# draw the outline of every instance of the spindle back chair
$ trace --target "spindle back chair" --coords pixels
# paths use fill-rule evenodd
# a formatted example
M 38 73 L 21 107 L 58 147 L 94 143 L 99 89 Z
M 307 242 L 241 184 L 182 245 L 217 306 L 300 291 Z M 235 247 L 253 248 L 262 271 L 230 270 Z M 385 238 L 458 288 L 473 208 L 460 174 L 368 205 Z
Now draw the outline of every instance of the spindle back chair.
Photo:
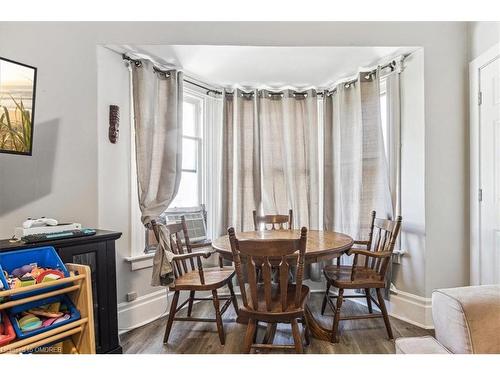
M 257 211 L 253 211 L 254 228 L 257 232 L 257 230 L 267 229 L 274 230 L 293 229 L 293 211 L 291 208 L 288 215 L 257 215 Z
M 305 255 L 307 236 L 307 229 L 303 226 L 300 238 L 294 239 L 274 239 L 238 240 L 232 227 L 228 231 L 237 276 L 240 287 L 243 306 L 239 311 L 239 315 L 249 319 L 244 346 L 244 351 L 249 353 L 252 348 L 259 349 L 281 348 L 294 349 L 298 352 L 303 352 L 302 340 L 298 324 L 299 320 L 304 324 L 304 305 L 310 289 L 303 284 Z M 267 322 L 270 329 L 275 329 L 276 322 L 287 323 L 291 324 L 295 344 L 293 346 L 273 345 L 268 343 L 260 344 L 254 343 L 254 337 L 257 321 Z M 295 265 L 295 284 L 289 283 L 289 272 Z M 273 283 L 272 270 L 278 271 L 278 284 Z M 261 284 L 257 276 L 258 270 L 262 276 Z M 305 326 L 303 335 L 307 335 Z
M 364 241 L 354 241 L 354 245 L 361 245 L 365 248 L 353 248 L 348 251 L 347 255 L 354 255 L 352 265 L 347 266 L 333 265 L 324 267 L 324 273 L 327 280 L 327 289 L 323 300 L 322 309 L 323 315 L 327 304 L 334 310 L 334 317 L 331 338 L 332 342 L 338 342 L 338 330 L 339 320 L 371 318 L 383 318 L 389 338 L 393 338 L 392 331 L 382 292 L 385 287 L 385 279 L 395 245 L 400 231 L 402 218 L 398 216 L 396 220 L 376 218 L 376 212 L 372 210 L 368 240 Z M 340 317 L 340 310 L 344 298 L 366 298 L 369 315 L 348 316 Z M 366 295 L 343 296 L 344 289 L 364 289 Z M 372 301 L 380 310 L 382 314 L 373 314 Z M 330 295 L 331 285 L 338 288 L 338 295 Z M 377 302 L 371 294 L 371 288 L 376 290 Z M 336 305 L 333 304 L 332 299 L 336 299 Z
M 174 255 L 171 263 L 176 283 L 169 289 L 174 292 L 164 337 L 164 343 L 167 344 L 171 329 L 174 321 L 216 322 L 220 341 L 223 346 L 225 339 L 222 321 L 222 315 L 232 302 L 235 310 L 238 311 L 238 306 L 232 282 L 235 272 L 234 268 L 224 266 L 219 261 L 219 267 L 203 267 L 202 258 L 207 259 L 216 251 L 195 252 L 191 250 L 197 246 L 190 243 L 185 217 L 181 215 L 181 222 L 165 225 L 168 235 L 168 240 L 170 249 Z M 216 318 L 212 319 L 191 317 L 193 301 L 212 300 L 214 306 Z M 158 242 L 160 242 L 160 233 L 159 224 L 152 220 L 152 228 Z M 184 302 L 177 306 L 181 290 L 189 291 L 190 295 Z M 196 291 L 212 291 L 212 297 L 200 298 L 195 297 Z M 217 290 L 225 285 L 229 288 L 230 296 L 219 296 Z M 176 314 L 188 303 L 187 317 L 176 317 Z M 225 300 L 224 305 L 220 308 L 220 300 Z M 199 247 L 208 246 L 204 244 Z

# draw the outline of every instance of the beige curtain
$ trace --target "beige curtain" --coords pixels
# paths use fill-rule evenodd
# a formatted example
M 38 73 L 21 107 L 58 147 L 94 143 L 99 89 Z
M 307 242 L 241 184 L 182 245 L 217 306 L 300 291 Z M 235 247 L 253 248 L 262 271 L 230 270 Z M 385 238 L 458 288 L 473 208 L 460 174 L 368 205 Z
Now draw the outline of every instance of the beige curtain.
M 261 133 L 262 167 L 262 191 L 263 213 L 272 214 L 287 213 L 289 209 L 293 209 L 294 215 L 294 228 L 305 226 L 311 229 L 318 229 L 319 214 L 318 151 L 318 113 L 316 92 L 312 90 L 298 93 L 289 89 L 279 93 L 274 93 L 264 90 L 259 92 L 259 121 Z
M 155 69 L 150 61 L 143 61 L 139 64 L 132 64 L 132 81 L 137 173 L 138 195 L 142 222 L 147 225 L 167 209 L 177 192 L 180 183 L 182 162 L 182 100 L 183 86 L 182 73 L 174 70 L 166 72 L 161 72 Z M 173 280 L 170 264 L 171 253 L 166 238 L 163 227 L 161 227 L 160 244 L 154 258 L 152 285 L 170 285 Z
M 258 209 L 261 199 L 260 160 L 260 150 L 259 129 L 257 115 L 257 92 L 244 92 L 236 89 L 234 95 L 224 93 L 222 143 L 223 147 L 222 156 L 223 160 L 222 171 L 222 189 L 221 210 L 223 218 L 222 229 L 225 235 L 229 226 L 234 226 L 236 230 L 241 231 L 254 230 L 252 211 Z
M 291 207 L 294 212 L 294 227 L 306 226 L 311 229 L 318 229 L 319 213 L 318 152 L 317 94 L 313 89 L 303 93 L 296 93 L 290 90 L 274 93 L 264 90 L 246 92 L 237 89 L 233 95 L 225 95 L 224 104 L 223 133 L 223 200 L 226 228 L 233 225 L 238 230 L 253 230 L 252 210 L 268 214 L 287 213 Z
M 370 212 L 376 209 L 378 217 L 392 217 L 392 208 L 387 167 L 381 125 L 379 71 L 372 74 L 360 73 L 357 80 L 348 84 L 340 84 L 332 94 L 325 96 L 324 103 L 324 223 L 325 229 L 346 233 L 357 239 L 366 239 L 369 229 Z
M 316 91 L 312 90 L 302 93 L 287 90 L 277 93 L 262 90 L 245 93 L 237 89 L 234 95 L 225 95 L 224 104 L 223 135 L 223 201 L 226 227 L 233 226 L 238 230 L 254 230 L 252 210 L 268 214 L 287 213 L 291 207 L 294 212 L 294 225 L 297 229 L 304 225 L 310 229 L 318 229 L 319 224 L 318 139 L 318 112 Z M 310 276 L 319 279 L 320 265 L 306 268 L 306 277 Z M 311 268 L 318 268 L 315 272 Z

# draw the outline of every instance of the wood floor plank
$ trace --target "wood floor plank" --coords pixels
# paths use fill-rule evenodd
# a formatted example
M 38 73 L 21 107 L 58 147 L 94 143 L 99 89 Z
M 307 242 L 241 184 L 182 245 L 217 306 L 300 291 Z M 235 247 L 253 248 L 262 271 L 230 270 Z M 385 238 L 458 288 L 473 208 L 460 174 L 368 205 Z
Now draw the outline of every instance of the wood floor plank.
M 215 323 L 188 322 L 174 322 L 168 344 L 163 345 L 163 335 L 166 324 L 167 318 L 162 318 L 123 334 L 120 338 L 124 353 L 131 354 L 139 354 L 143 353 L 152 354 L 173 353 L 182 354 L 240 354 L 246 329 L 246 325 L 235 323 L 236 314 L 231 306 L 223 316 L 226 341 L 224 346 L 220 345 Z M 310 346 L 304 347 L 304 353 L 317 354 L 331 354 L 335 353 L 350 354 L 389 354 L 395 352 L 394 342 L 387 339 L 387 333 L 382 319 L 366 319 L 351 321 L 341 321 L 339 330 L 340 342 L 333 344 L 312 338 Z M 432 335 L 432 332 L 391 317 L 390 319 L 395 338 L 400 337 L 406 337 Z M 325 326 L 331 327 L 333 315 L 328 307 L 325 312 L 325 317 L 319 314 L 323 295 L 319 293 L 312 293 L 309 300 L 309 304 L 320 322 Z M 292 334 L 290 325 L 278 324 L 274 343 L 285 345 L 293 344 Z M 365 306 L 347 299 L 342 306 L 342 313 L 346 315 L 359 314 L 364 314 L 368 311 Z M 193 306 L 192 316 L 202 316 L 207 317 L 213 315 L 213 307 L 210 302 L 202 301 Z M 258 330 L 258 340 L 262 340 L 265 334 L 266 324 L 260 324 Z M 179 316 L 185 316 L 187 308 L 178 312 Z

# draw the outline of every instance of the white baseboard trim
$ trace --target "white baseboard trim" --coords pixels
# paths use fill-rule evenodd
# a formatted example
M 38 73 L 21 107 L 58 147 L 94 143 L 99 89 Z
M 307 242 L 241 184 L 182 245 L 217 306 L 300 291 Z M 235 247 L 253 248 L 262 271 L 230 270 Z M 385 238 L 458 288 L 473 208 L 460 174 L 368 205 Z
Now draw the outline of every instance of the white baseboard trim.
M 391 294 L 390 301 L 387 301 L 387 308 L 390 316 L 396 318 L 424 329 L 433 329 L 432 310 L 432 302 L 431 298 L 423 297 L 406 292 L 397 290 L 396 294 Z
M 131 302 L 123 302 L 118 305 L 118 325 L 120 334 L 141 326 L 168 315 L 170 302 L 173 292 L 168 292 L 165 288 L 140 297 Z M 427 298 L 398 290 L 396 295 L 391 293 L 390 301 L 386 301 L 387 308 L 390 316 L 425 329 L 433 329 L 431 302 L 431 298 Z M 325 291 L 323 282 L 313 282 L 308 280 L 304 283 L 310 287 L 311 292 L 316 293 Z M 366 306 L 366 301 L 362 298 L 350 299 L 355 302 Z M 188 292 L 181 292 L 179 303 L 188 297 Z M 221 294 L 225 294 L 226 290 L 220 290 Z M 236 288 L 236 294 L 239 295 L 239 288 Z M 376 306 L 372 307 L 377 310 Z
M 129 302 L 123 302 L 118 304 L 118 328 L 120 334 L 141 326 L 155 320 L 168 314 L 168 309 L 171 298 L 172 292 L 167 293 L 167 288 L 138 297 L 136 300 Z
M 390 301 L 385 300 L 388 312 L 390 316 L 414 325 L 424 329 L 434 329 L 432 317 L 432 307 L 431 298 L 427 298 L 412 294 L 404 291 L 396 290 L 393 294 L 391 290 Z M 308 280 L 304 283 L 310 287 L 311 292 L 319 292 L 324 293 L 325 289 L 324 282 L 313 282 Z M 349 300 L 367 307 L 366 299 L 362 298 L 355 298 Z M 354 295 L 359 294 L 350 289 L 349 294 Z M 372 305 L 374 310 L 379 312 L 379 310 L 373 303 Z
M 139 297 L 135 300 L 130 302 L 123 302 L 118 304 L 118 329 L 120 335 L 131 330 L 142 326 L 156 320 L 168 315 L 172 298 L 174 292 L 167 292 L 167 288 L 165 288 Z M 181 291 L 179 298 L 179 304 L 183 302 L 189 295 L 189 293 L 185 291 Z M 198 292 L 196 296 L 205 297 L 206 292 Z M 194 301 L 195 304 L 201 301 Z

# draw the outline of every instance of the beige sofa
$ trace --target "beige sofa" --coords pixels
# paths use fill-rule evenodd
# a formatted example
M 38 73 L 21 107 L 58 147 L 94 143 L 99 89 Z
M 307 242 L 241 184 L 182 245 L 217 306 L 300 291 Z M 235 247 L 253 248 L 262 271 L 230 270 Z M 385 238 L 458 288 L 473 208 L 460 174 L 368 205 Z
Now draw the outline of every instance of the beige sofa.
M 406 338 L 398 338 L 395 343 L 397 354 L 479 354 L 500 353 L 500 285 L 486 285 L 435 290 L 432 294 L 432 314 L 435 330 L 435 338 L 430 336 Z

